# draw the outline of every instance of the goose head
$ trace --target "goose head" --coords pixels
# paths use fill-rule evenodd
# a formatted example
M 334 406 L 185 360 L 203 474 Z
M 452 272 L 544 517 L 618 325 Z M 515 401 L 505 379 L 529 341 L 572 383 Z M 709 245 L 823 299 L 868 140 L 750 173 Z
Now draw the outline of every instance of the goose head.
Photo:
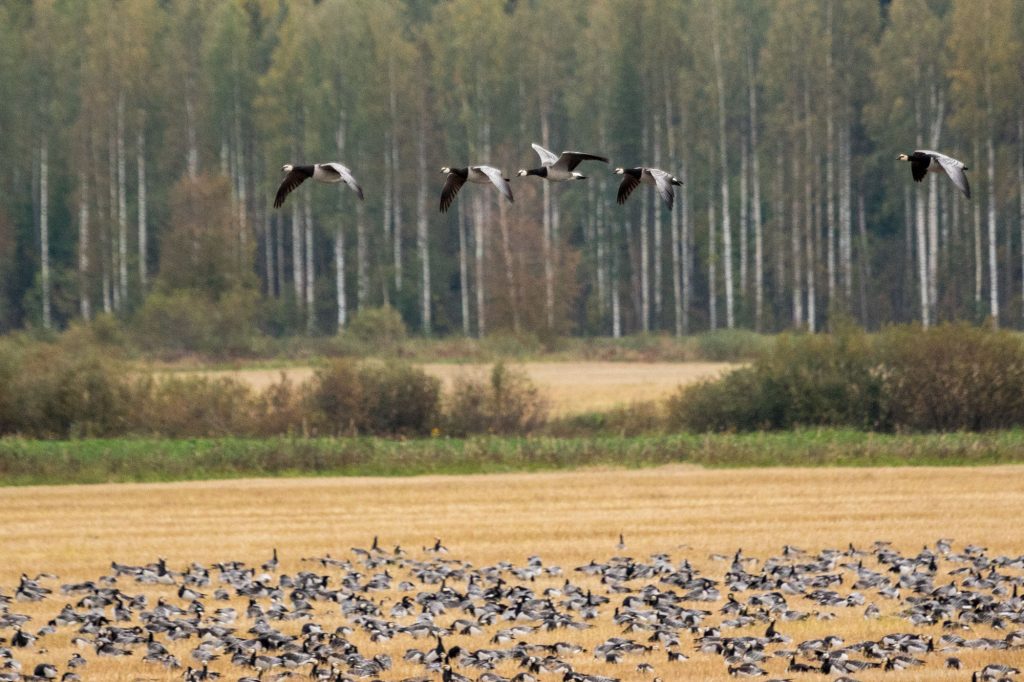
M 294 168 L 295 167 L 291 164 L 284 164 L 282 167 L 282 172 L 286 173 L 290 173 Z
M 904 161 L 909 161 L 910 159 L 908 155 L 904 153 L 898 155 L 897 160 Z
M 442 167 L 440 170 L 441 173 L 446 174 L 450 174 L 451 172 L 451 168 L 446 166 L 447 167 Z
M 620 167 L 618 167 L 613 170 L 614 175 L 615 174 L 619 174 L 620 175 L 624 174 L 624 168 Z
M 528 175 L 528 171 L 525 169 L 522 169 L 518 170 L 516 175 L 519 177 L 524 177 Z

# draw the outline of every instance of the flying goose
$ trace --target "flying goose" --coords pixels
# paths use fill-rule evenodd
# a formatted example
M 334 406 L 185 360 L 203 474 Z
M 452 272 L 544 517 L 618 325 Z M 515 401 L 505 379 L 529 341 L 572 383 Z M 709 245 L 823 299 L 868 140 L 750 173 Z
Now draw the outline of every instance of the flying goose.
M 672 210 L 674 202 L 674 193 L 673 186 L 682 186 L 682 182 L 670 174 L 657 168 L 637 167 L 633 168 L 618 168 L 614 169 L 615 174 L 624 175 L 618 190 L 617 201 L 620 205 L 624 204 L 634 189 L 642 183 L 654 186 L 659 194 L 666 203 L 669 210 Z
M 542 166 L 535 169 L 522 169 L 518 171 L 518 176 L 523 177 L 530 175 L 535 175 L 551 181 L 562 181 L 578 179 L 585 179 L 585 176 L 574 170 L 582 161 L 593 160 L 608 163 L 608 159 L 604 157 L 586 153 L 567 151 L 563 151 L 560 156 L 532 142 L 532 147 L 540 157 Z
M 309 178 L 325 183 L 335 183 L 344 182 L 357 194 L 360 199 L 364 198 L 363 191 L 356 181 L 349 168 L 339 163 L 333 162 L 295 166 L 291 164 L 283 164 L 282 172 L 287 173 L 278 189 L 274 203 L 274 208 L 281 208 L 288 194 Z
M 466 181 L 481 184 L 492 184 L 512 203 L 513 197 L 509 181 L 499 168 L 483 165 L 465 167 L 459 168 L 442 167 L 441 172 L 447 175 L 447 180 L 442 190 L 440 201 L 440 212 L 445 213 L 453 202 L 457 194 Z
M 965 172 L 969 168 L 959 160 L 938 152 L 927 150 L 915 150 L 911 155 L 901 154 L 896 159 L 903 161 L 910 161 L 914 181 L 921 182 L 928 172 L 945 172 L 953 182 L 967 198 L 971 198 L 970 187 Z

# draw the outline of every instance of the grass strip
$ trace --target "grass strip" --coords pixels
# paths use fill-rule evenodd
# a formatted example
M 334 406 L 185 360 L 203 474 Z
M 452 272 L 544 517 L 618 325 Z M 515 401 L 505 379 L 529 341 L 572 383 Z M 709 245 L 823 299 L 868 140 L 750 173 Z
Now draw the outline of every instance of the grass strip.
M 962 466 L 1024 463 L 1024 430 L 971 433 L 895 435 L 833 429 L 763 433 L 571 438 L 531 437 L 482 437 L 463 439 L 390 440 L 381 438 L 159 439 L 130 439 L 51 441 L 8 438 L 0 440 L 0 485 L 19 485 L 196 480 L 278 476 L 406 476 L 432 474 L 474 474 L 555 470 L 588 467 L 646 467 L 683 462 L 711 468 L 765 467 Z

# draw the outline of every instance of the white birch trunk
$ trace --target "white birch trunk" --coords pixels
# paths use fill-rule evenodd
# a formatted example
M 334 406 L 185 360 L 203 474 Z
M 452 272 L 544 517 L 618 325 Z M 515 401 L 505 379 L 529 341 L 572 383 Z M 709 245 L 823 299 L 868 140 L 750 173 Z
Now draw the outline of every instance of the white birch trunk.
M 994 325 L 998 327 L 999 321 L 998 266 L 997 261 L 997 213 L 995 199 L 995 156 L 993 139 L 990 131 L 986 140 L 987 158 L 987 168 L 988 232 L 989 284 L 990 293 L 989 302 L 989 313 Z
M 115 226 L 118 220 L 118 208 L 119 204 L 117 174 L 117 152 L 116 135 L 111 135 L 108 142 L 109 190 L 110 198 L 107 232 L 108 238 L 106 246 L 108 251 L 109 275 L 109 284 L 112 297 L 113 309 L 118 312 L 121 308 L 121 291 L 118 281 L 118 262 L 117 233 Z
M 554 272 L 551 216 L 552 212 L 551 183 L 545 180 L 542 183 L 543 203 L 542 229 L 545 288 L 545 308 L 547 324 L 549 329 L 554 329 Z M 550 148 L 548 116 L 546 110 L 542 109 L 541 116 L 542 146 Z
M 972 227 L 974 247 L 974 259 L 975 271 L 974 276 L 975 290 L 974 297 L 976 314 L 980 313 L 982 308 L 983 276 L 983 261 L 981 231 L 981 202 L 979 200 L 972 202 Z M 974 158 L 979 158 L 978 144 L 974 144 Z
M 198 152 L 196 131 L 195 110 L 192 95 L 192 80 L 190 76 L 186 76 L 185 83 L 186 136 L 187 144 L 186 159 L 187 171 L 190 178 L 195 179 L 198 173 Z
M 427 187 L 428 183 L 426 159 L 426 142 L 425 117 L 421 112 L 419 138 L 417 147 L 418 169 L 418 188 L 416 205 L 417 217 L 417 248 L 419 255 L 421 270 L 420 275 L 421 297 L 421 325 L 424 335 L 430 335 L 432 330 L 430 268 L 428 233 L 427 198 Z
M 365 202 L 356 200 L 357 264 L 357 306 L 359 310 L 363 310 L 369 305 L 370 276 L 369 271 L 369 249 L 365 210 Z
M 126 183 L 126 158 L 124 136 L 124 94 L 120 93 L 117 107 L 117 170 L 118 192 L 118 235 L 119 261 L 119 284 L 122 303 L 127 305 L 129 296 L 128 273 L 128 264 Z
M 292 271 L 294 287 L 295 305 L 298 311 L 302 312 L 304 299 L 304 276 L 303 251 L 304 253 L 302 222 L 300 206 L 300 201 L 296 200 L 291 203 L 292 255 Z
M 717 313 L 717 244 L 714 190 L 713 186 L 708 195 L 708 223 L 709 227 L 708 250 L 708 283 L 709 305 L 709 326 L 712 331 L 716 330 L 718 326 Z
M 853 275 L 852 254 L 852 218 L 851 145 L 849 117 L 845 117 L 840 128 L 839 213 L 840 249 L 840 263 L 844 293 L 844 298 L 848 303 L 852 296 L 852 279 Z
M 344 224 L 340 218 L 336 224 L 334 246 L 335 284 L 337 326 L 339 334 L 346 326 L 348 314 L 346 282 L 345 251 L 345 241 Z M 345 158 L 346 128 L 347 117 L 342 109 L 339 118 L 338 126 L 335 135 L 335 140 L 339 158 Z M 345 204 L 344 193 L 338 193 L 338 199 L 339 217 Z
M 52 329 L 49 239 L 49 184 L 48 177 L 49 173 L 48 150 L 47 142 L 45 138 L 40 142 L 39 163 L 39 206 L 41 289 L 42 301 L 42 324 L 45 329 Z
M 866 217 L 863 192 L 858 188 L 858 221 L 859 243 L 858 263 L 859 267 L 859 293 L 861 316 L 861 324 L 865 327 L 870 327 L 871 319 L 867 302 L 867 284 L 871 279 L 870 258 L 866 228 Z
M 754 238 L 754 316 L 755 330 L 761 332 L 763 328 L 764 316 L 764 261 L 759 160 L 756 71 L 754 71 L 752 54 L 748 49 L 748 69 L 750 73 L 749 86 L 751 149 L 752 215 Z
M 458 211 L 459 255 L 461 308 L 463 332 L 466 337 L 471 336 L 471 318 L 470 303 L 471 289 L 469 276 L 468 257 L 467 219 L 466 215 L 467 211 L 460 207 Z
M 825 184 L 826 204 L 826 245 L 827 289 L 828 301 L 830 305 L 836 300 L 836 235 L 835 206 L 836 184 L 836 152 L 833 110 L 831 91 L 831 67 L 832 59 L 830 51 L 828 55 L 828 67 L 829 81 L 826 87 L 828 93 L 826 112 L 826 180 Z M 828 29 L 831 43 L 831 23 Z M 840 158 L 842 154 L 842 144 L 840 143 Z M 831 15 L 831 4 L 828 11 Z M 808 154 L 808 159 L 814 158 Z
M 148 241 L 148 220 L 146 174 L 145 151 L 145 142 L 143 129 L 140 124 L 136 148 L 138 207 L 137 206 L 138 261 L 140 287 L 143 295 L 148 285 L 148 269 L 147 265 Z
M 385 250 L 389 250 L 392 240 L 391 228 L 392 224 L 392 205 L 394 197 L 392 190 L 393 175 L 391 165 L 391 134 L 385 133 L 384 170 L 383 206 L 382 211 L 383 223 L 382 227 Z M 382 284 L 382 289 L 384 304 L 389 305 L 389 285 L 388 278 L 384 277 Z
M 680 159 L 680 180 L 684 183 L 679 189 L 679 204 L 677 208 L 679 215 L 680 251 L 681 289 L 681 332 L 684 336 L 690 333 L 690 315 L 692 299 L 692 291 L 693 237 L 691 227 L 691 218 L 692 212 L 688 194 L 689 188 L 688 165 L 684 154 Z
M 267 284 L 267 296 L 275 299 L 278 294 L 277 284 L 275 278 L 272 226 L 272 219 L 269 211 L 265 209 L 257 210 L 257 215 L 261 217 L 262 235 L 263 239 L 265 276 Z
M 484 246 L 484 220 L 483 199 L 478 192 L 474 199 L 474 236 L 476 289 L 477 332 L 479 338 L 483 338 L 486 334 L 485 287 Z
M 928 272 L 929 294 L 928 298 L 930 319 L 937 321 L 938 279 L 939 229 L 939 213 L 938 206 L 939 186 L 937 174 L 931 173 L 929 183 L 928 220 Z M 930 127 L 930 149 L 939 149 L 940 140 L 944 111 L 944 99 L 939 96 L 933 83 L 930 96 L 931 109 L 936 113 Z
M 392 153 L 391 166 L 393 177 L 391 185 L 393 194 L 392 205 L 393 216 L 392 233 L 392 246 L 394 285 L 396 292 L 402 292 L 403 272 L 403 227 L 401 200 L 402 194 L 400 181 L 401 177 L 401 169 L 397 134 L 392 137 Z M 394 92 L 392 92 L 392 100 L 394 100 Z
M 725 290 L 727 327 L 731 329 L 735 326 L 730 210 L 727 149 L 726 143 L 725 120 L 726 116 L 725 105 L 724 81 L 717 9 L 717 3 L 712 3 L 714 22 L 712 31 L 714 66 L 718 101 L 718 126 L 721 173 L 723 257 L 723 267 Z
M 676 206 L 669 216 L 672 280 L 674 333 L 679 338 L 684 334 L 683 323 L 681 251 L 682 247 L 680 236 L 681 216 L 686 210 L 684 189 L 680 188 L 676 200 Z M 682 169 L 677 169 L 676 138 L 676 130 L 673 120 L 673 111 L 670 90 L 666 82 L 665 93 L 665 107 L 666 123 L 665 130 L 668 141 L 668 161 L 670 165 L 669 173 L 677 172 L 682 176 Z
M 616 242 L 617 222 L 610 222 L 610 243 L 611 277 L 610 281 L 611 293 L 612 333 L 613 338 L 622 338 L 622 329 L 619 273 L 620 251 Z M 627 234 L 629 228 L 627 223 Z
M 654 268 L 653 277 L 654 313 L 655 327 L 659 327 L 661 323 L 663 304 L 662 296 L 663 264 L 662 203 L 659 197 L 649 192 L 646 194 L 652 194 L 653 208 L 653 264 Z M 653 129 L 654 133 L 652 143 L 654 163 L 655 168 L 662 168 L 661 162 L 662 132 L 660 117 L 655 115 Z
M 85 171 L 79 171 L 79 216 L 78 249 L 79 293 L 80 315 L 87 322 L 91 320 L 91 305 L 89 287 L 89 217 L 90 219 L 88 177 Z
M 739 234 L 739 295 L 742 301 L 748 300 L 748 286 L 749 280 L 748 273 L 749 267 L 748 263 L 749 199 L 749 145 L 747 133 L 742 133 L 741 138 L 741 159 L 739 184 L 740 202 L 740 211 L 738 228 Z
M 311 205 L 310 192 L 305 192 L 303 204 L 304 204 L 305 250 L 305 288 L 306 328 L 307 334 L 312 335 L 315 330 L 316 317 L 315 310 L 314 249 L 314 226 Z
M 806 167 L 803 172 L 804 188 L 804 208 L 805 212 L 804 221 L 806 244 L 805 252 L 806 256 L 805 267 L 807 298 L 807 313 L 806 318 L 808 331 L 812 333 L 816 332 L 816 286 L 815 273 L 818 263 L 814 240 L 814 235 L 817 228 L 815 217 L 815 201 L 813 179 L 812 175 Z M 805 156 L 806 160 L 814 158 L 810 120 L 810 101 L 809 90 L 804 89 Z
M 792 198 L 791 215 L 792 280 L 792 301 L 793 323 L 794 327 L 799 329 L 803 324 L 804 319 L 803 310 L 803 287 L 801 264 L 802 257 L 801 250 L 801 215 L 799 193 L 796 189 L 799 178 L 799 154 L 794 150 L 792 154 L 792 183 L 791 194 Z
M 648 333 L 650 329 L 650 272 L 649 268 L 650 258 L 650 243 L 648 218 L 649 210 L 649 197 L 650 193 L 645 191 L 640 197 L 640 219 L 639 223 L 640 237 L 640 289 L 641 315 L 641 328 L 644 333 Z M 645 122 L 643 133 L 643 156 L 647 156 L 649 145 L 649 129 Z
M 916 240 L 915 248 L 917 255 L 918 277 L 922 325 L 926 328 L 930 326 L 930 314 L 928 273 L 927 221 L 925 195 L 920 191 L 915 191 Z M 920 134 L 917 137 L 917 148 L 923 148 L 923 141 Z M 919 113 L 916 120 L 921 121 Z

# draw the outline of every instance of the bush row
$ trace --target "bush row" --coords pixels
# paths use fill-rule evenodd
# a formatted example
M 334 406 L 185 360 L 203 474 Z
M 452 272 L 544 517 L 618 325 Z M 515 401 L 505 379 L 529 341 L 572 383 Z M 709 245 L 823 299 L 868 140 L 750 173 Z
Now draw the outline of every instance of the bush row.
M 408 364 L 336 360 L 316 372 L 312 380 L 297 386 L 284 378 L 260 392 L 235 379 L 139 375 L 124 365 L 89 351 L 58 344 L 21 344 L 9 341 L 0 344 L 0 434 L 40 438 L 91 438 L 129 435 L 180 438 L 237 436 L 254 437 L 277 435 L 352 435 L 419 436 L 431 434 L 527 433 L 546 422 L 546 405 L 525 376 L 496 365 L 489 382 L 460 382 L 449 400 L 443 399 L 439 380 Z
M 832 335 L 792 335 L 780 337 L 773 348 L 749 366 L 733 372 L 718 382 L 701 384 L 680 391 L 668 402 L 669 427 L 698 431 L 745 431 L 816 426 L 844 426 L 877 431 L 979 431 L 1024 425 L 1024 345 L 1017 333 L 950 323 L 935 328 L 894 327 L 870 338 L 860 330 L 848 329 Z

